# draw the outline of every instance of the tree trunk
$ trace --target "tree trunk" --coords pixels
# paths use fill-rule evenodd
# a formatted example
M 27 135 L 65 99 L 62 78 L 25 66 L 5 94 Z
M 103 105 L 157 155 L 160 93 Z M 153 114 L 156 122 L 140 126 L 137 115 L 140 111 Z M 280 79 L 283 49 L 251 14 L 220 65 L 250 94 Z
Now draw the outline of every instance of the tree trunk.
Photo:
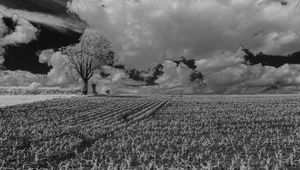
M 84 81 L 84 83 L 82 89 L 82 94 L 87 95 L 88 93 L 88 81 Z
M 96 90 L 96 85 L 98 84 L 94 83 L 92 85 L 92 90 L 94 95 L 97 95 L 98 94 Z

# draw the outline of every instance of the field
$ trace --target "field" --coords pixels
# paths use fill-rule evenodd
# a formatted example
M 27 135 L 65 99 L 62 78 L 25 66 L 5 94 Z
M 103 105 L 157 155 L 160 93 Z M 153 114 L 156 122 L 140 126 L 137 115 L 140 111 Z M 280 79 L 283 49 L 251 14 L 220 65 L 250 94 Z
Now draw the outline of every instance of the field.
M 35 168 L 64 169 L 300 169 L 300 97 L 291 95 L 265 96 L 158 96 L 130 96 L 94 97 L 79 97 L 67 99 L 56 99 L 28 104 L 0 108 L 0 168 L 24 169 Z

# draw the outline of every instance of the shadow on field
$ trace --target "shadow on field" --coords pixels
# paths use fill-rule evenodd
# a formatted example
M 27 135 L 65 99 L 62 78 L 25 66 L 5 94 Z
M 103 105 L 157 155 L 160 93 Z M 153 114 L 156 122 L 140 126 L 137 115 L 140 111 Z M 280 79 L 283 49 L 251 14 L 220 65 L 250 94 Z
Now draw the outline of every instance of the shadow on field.
M 110 129 L 106 129 L 109 130 L 99 134 L 98 133 L 90 134 L 88 132 L 79 130 L 82 128 L 79 124 L 65 129 L 62 133 L 32 140 L 33 138 L 32 136 L 18 137 L 11 137 L 10 141 L 13 141 L 13 143 L 17 143 L 16 150 L 27 152 L 29 156 L 31 152 L 31 148 L 34 148 L 34 146 L 39 146 L 45 142 L 49 142 L 55 140 L 65 139 L 66 137 L 71 136 L 79 139 L 78 143 L 63 151 L 52 152 L 49 154 L 44 155 L 40 155 L 37 159 L 32 157 L 28 159 L 35 159 L 30 166 L 37 169 L 45 168 L 46 169 L 60 169 L 59 165 L 63 162 L 69 160 L 80 157 L 81 156 L 98 141 L 101 140 L 107 141 L 111 138 L 115 138 L 119 131 L 125 130 L 132 125 L 138 122 L 150 119 L 163 107 L 168 104 L 168 101 L 160 101 L 155 109 L 151 110 L 147 115 L 136 118 L 130 117 L 130 116 L 140 112 L 144 109 L 143 105 L 138 107 L 131 110 L 126 114 L 122 115 L 123 114 L 119 115 L 120 122 Z M 122 97 L 142 97 L 140 96 L 128 96 L 120 95 Z M 119 97 L 119 95 L 111 95 L 106 97 Z M 17 158 L 10 161 L 13 162 L 17 162 Z
M 64 136 L 68 134 L 72 134 L 75 136 L 76 136 L 81 139 L 81 142 L 73 148 L 71 152 L 61 153 L 56 153 L 48 156 L 44 158 L 39 160 L 36 165 L 37 168 L 48 168 L 53 167 L 51 168 L 57 169 L 59 168 L 57 165 L 62 162 L 67 160 L 75 158 L 78 154 L 82 154 L 86 149 L 91 147 L 95 142 L 101 139 L 106 139 L 114 135 L 114 131 L 111 132 L 108 132 L 99 136 L 95 138 L 91 138 L 79 132 L 72 132 L 63 134 L 62 136 Z

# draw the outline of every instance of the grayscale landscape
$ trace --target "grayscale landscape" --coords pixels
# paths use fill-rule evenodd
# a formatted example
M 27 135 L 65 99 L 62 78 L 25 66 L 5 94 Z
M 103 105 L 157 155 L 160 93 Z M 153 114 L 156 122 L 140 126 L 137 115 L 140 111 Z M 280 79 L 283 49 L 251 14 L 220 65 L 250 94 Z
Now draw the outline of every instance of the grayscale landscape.
M 300 0 L 45 0 L 0 0 L 0 170 L 47 170 L 191 170 L 300 170 Z

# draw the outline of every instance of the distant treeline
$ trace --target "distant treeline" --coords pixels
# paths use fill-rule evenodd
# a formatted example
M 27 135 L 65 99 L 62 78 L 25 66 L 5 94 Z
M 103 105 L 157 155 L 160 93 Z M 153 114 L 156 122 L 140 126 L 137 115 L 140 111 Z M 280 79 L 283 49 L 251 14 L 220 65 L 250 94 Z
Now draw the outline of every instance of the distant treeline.
M 264 66 L 270 66 L 277 67 L 277 68 L 285 64 L 300 64 L 300 51 L 295 52 L 291 54 L 285 56 L 283 55 L 268 55 L 261 52 L 255 55 L 247 49 L 243 49 L 243 50 L 246 54 L 244 57 L 248 64 L 254 65 L 257 64 L 261 64 Z

